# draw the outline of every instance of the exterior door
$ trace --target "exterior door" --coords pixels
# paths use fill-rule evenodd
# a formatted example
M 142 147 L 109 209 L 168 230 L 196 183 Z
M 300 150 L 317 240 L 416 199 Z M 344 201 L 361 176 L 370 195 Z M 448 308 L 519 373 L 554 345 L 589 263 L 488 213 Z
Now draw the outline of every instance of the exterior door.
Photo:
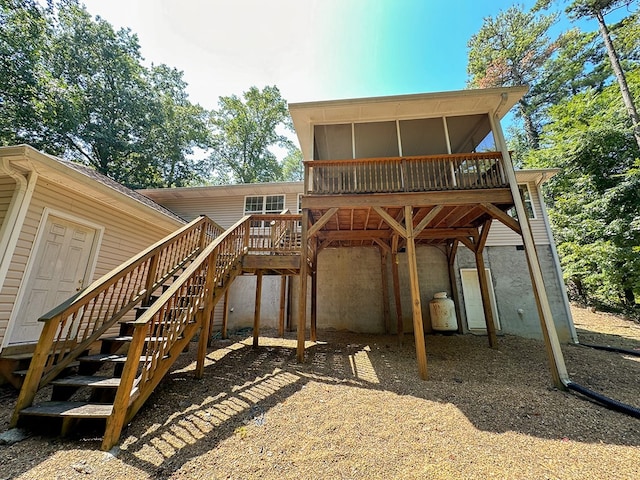
M 10 344 L 38 341 L 42 326 L 38 318 L 73 295 L 87 284 L 94 242 L 97 233 L 95 229 L 64 219 L 49 215 L 46 221 L 44 232 L 34 247 L 38 250 L 32 253 L 35 257 L 27 277 L 23 280 L 26 284 L 11 336 Z
M 477 269 L 460 269 L 467 324 L 469 330 L 486 330 L 486 324 Z M 486 269 L 489 293 L 496 331 L 500 329 L 500 324 L 496 304 L 495 296 L 491 279 L 490 269 Z

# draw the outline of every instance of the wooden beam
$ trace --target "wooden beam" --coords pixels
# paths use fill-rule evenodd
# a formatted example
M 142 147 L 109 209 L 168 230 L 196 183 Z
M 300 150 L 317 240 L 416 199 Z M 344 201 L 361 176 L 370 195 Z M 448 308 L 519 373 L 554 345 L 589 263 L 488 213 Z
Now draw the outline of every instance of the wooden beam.
M 252 255 L 248 254 L 243 256 L 242 263 L 242 268 L 246 270 L 276 270 L 280 269 L 291 270 L 297 270 L 300 268 L 301 258 L 300 254 L 282 255 Z
M 258 269 L 256 279 L 256 286 L 255 307 L 254 314 L 253 337 L 253 348 L 258 347 L 259 332 L 260 326 L 261 303 L 262 289 L 262 271 Z
M 404 227 L 398 222 L 382 208 L 377 206 L 372 207 L 384 221 L 395 231 L 402 236 L 406 238 L 407 236 L 407 231 L 405 227 Z
M 333 216 L 339 209 L 336 207 L 332 207 L 323 214 L 309 229 L 306 235 L 310 238 L 314 236 Z
M 413 229 L 413 215 L 411 206 L 405 206 L 405 221 L 407 232 L 407 258 L 409 270 L 410 285 L 410 289 L 412 301 L 414 336 L 418 368 L 420 376 L 423 380 L 427 380 L 427 360 L 421 304 L 416 254 Z
M 478 241 L 477 245 L 477 249 L 478 251 L 482 251 L 483 250 L 486 243 L 491 225 L 491 220 L 488 220 L 484 222 Z
M 476 265 L 479 282 L 484 314 L 486 327 L 488 336 L 489 346 L 492 348 L 497 348 L 497 341 L 493 314 L 488 286 L 488 280 L 485 269 L 482 250 L 479 250 L 475 252 Z
M 398 241 L 399 237 L 395 235 L 392 241 L 392 275 L 395 305 L 396 309 L 397 325 L 397 333 L 399 346 L 403 344 L 404 327 L 399 280 L 399 270 L 397 252 L 398 254 Z
M 494 205 L 490 203 L 483 203 L 479 205 L 483 210 L 494 218 L 498 220 L 518 234 L 522 236 L 522 231 L 519 222 Z
M 470 250 L 473 252 L 477 251 L 476 250 L 476 244 L 473 243 L 469 238 L 470 237 L 459 237 L 458 240 L 462 243 Z
M 414 235 L 419 235 L 426 226 L 441 212 L 444 207 L 442 205 L 438 205 L 429 211 L 429 212 L 418 224 L 414 229 Z
M 484 203 L 505 204 L 513 204 L 513 198 L 508 188 L 499 188 L 495 189 L 461 190 L 410 193 L 372 194 L 308 195 L 302 198 L 302 208 L 317 210 L 335 207 L 344 208 L 395 207 L 403 207 L 408 204 L 419 206 L 444 205 L 463 205 Z

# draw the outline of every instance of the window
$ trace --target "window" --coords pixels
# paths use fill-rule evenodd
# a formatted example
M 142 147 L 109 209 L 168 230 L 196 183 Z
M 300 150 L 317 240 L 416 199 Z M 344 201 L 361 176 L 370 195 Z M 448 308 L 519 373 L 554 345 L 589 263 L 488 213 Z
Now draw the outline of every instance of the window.
M 244 215 L 259 214 L 280 214 L 284 209 L 285 199 L 285 195 L 267 195 L 265 196 L 249 196 L 245 197 Z M 260 222 L 252 222 L 252 226 L 257 227 L 261 226 Z
M 518 184 L 520 194 L 525 210 L 527 214 L 527 218 L 532 219 L 536 219 L 535 210 L 533 204 L 532 198 L 527 184 Z M 506 212 L 512 217 L 517 218 L 515 206 Z

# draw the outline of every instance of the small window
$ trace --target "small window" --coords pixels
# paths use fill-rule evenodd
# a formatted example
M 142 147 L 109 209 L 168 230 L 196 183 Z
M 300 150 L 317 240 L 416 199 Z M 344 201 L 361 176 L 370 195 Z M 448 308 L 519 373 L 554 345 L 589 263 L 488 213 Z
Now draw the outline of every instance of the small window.
M 531 194 L 529 188 L 527 184 L 518 184 L 518 187 L 520 194 L 525 210 L 527 213 L 527 218 L 531 219 L 535 219 L 536 217 Z M 515 206 L 506 212 L 512 217 L 517 218 Z

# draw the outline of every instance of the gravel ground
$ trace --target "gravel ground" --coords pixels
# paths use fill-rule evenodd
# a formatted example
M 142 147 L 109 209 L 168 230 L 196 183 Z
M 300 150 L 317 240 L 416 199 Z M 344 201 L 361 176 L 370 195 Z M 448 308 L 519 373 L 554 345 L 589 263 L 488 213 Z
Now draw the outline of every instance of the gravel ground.
M 249 335 L 236 335 L 228 341 L 218 340 L 209 351 L 204 379 L 193 378 L 195 347 L 186 353 L 123 433 L 120 444 L 110 452 L 99 451 L 99 434 L 79 431 L 69 439 L 37 434 L 12 445 L 0 445 L 0 479 L 116 479 L 318 478 L 551 479 L 640 479 L 640 420 L 620 414 L 552 386 L 542 342 L 509 336 L 500 337 L 498 350 L 488 349 L 486 337 L 450 335 L 428 336 L 429 381 L 419 380 L 411 336 L 407 336 L 403 347 L 397 345 L 396 337 L 320 332 L 321 343 L 309 346 L 305 365 L 295 363 L 295 339 L 261 338 L 261 347 L 252 350 Z M 562 346 L 572 380 L 618 400 L 640 406 L 640 357 L 575 346 Z M 581 341 L 640 350 L 640 326 L 614 316 L 573 308 L 575 321 Z M 6 431 L 17 394 L 5 386 L 0 387 L 0 432 Z

